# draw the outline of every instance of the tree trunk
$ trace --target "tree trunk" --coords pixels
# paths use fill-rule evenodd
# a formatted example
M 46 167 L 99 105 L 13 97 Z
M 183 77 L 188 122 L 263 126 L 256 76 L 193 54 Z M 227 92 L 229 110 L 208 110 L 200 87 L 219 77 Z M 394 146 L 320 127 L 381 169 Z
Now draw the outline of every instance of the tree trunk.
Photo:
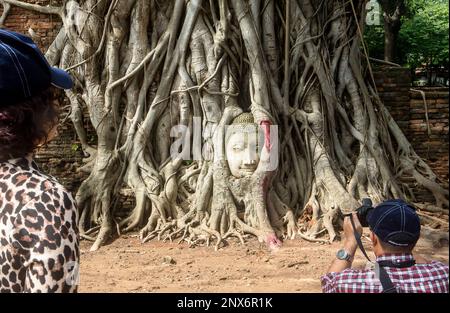
M 385 37 L 384 56 L 384 60 L 390 62 L 396 62 L 397 40 L 400 28 L 396 26 L 391 22 L 385 20 L 384 25 Z
M 390 62 L 396 62 L 396 58 L 397 44 L 398 37 L 401 27 L 401 18 L 405 12 L 405 0 L 380 0 L 380 4 L 383 10 L 384 26 L 385 37 L 384 56 L 384 60 Z
M 69 1 L 62 7 L 42 7 L 12 0 L 3 2 L 46 13 L 59 14 L 65 25 L 46 55 L 52 63 L 68 69 L 76 79 L 76 93 L 68 91 L 67 95 L 76 113 L 72 116 L 88 159 L 84 169 L 91 173 L 80 188 L 76 197 L 80 208 L 80 227 L 83 238 L 94 241 L 93 250 L 97 249 L 116 233 L 139 230 L 142 242 L 153 238 L 186 241 L 191 245 L 208 244 L 213 240 L 216 250 L 235 238 L 242 242 L 249 233 L 272 248 L 278 247 L 283 239 L 298 237 L 314 241 L 334 241 L 343 216 L 357 208 L 362 197 L 371 197 L 375 203 L 387 198 L 406 197 L 400 178 L 405 173 L 433 192 L 439 206 L 448 206 L 448 190 L 437 182 L 436 176 L 417 155 L 378 97 L 372 77 L 362 77 L 370 69 L 368 60 L 360 54 L 365 1 L 257 1 L 223 0 L 218 1 L 184 0 L 161 1 L 149 0 Z M 119 190 L 126 185 L 134 191 L 136 205 L 125 219 L 117 216 Z M 96 147 L 88 147 L 79 115 L 82 106 L 86 106 L 98 139 Z M 258 158 L 250 153 L 242 156 L 236 168 L 230 155 L 238 155 L 242 149 L 233 140 L 249 147 L 252 142 L 250 133 L 239 133 L 246 127 L 257 131 Z M 233 125 L 240 131 L 228 133 Z

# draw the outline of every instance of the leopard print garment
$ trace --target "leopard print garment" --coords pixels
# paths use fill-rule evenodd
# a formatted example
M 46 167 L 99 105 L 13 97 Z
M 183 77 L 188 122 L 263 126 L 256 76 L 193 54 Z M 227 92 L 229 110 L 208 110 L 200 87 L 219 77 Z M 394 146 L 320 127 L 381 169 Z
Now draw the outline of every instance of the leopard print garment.
M 30 156 L 23 158 L 15 159 L 0 163 L 0 292 L 76 292 L 78 284 L 79 260 L 79 243 L 77 223 L 77 211 L 72 197 L 54 178 L 40 172 Z

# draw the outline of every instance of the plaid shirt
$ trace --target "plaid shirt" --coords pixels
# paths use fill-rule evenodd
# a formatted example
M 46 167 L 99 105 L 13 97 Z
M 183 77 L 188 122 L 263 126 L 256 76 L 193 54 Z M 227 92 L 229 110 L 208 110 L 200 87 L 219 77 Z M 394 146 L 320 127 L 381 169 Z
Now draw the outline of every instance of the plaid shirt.
M 385 267 L 388 274 L 398 293 L 449 293 L 449 267 L 441 262 L 433 261 L 431 263 L 421 264 L 417 264 L 411 267 L 405 268 Z M 371 269 L 357 270 L 349 268 L 337 273 L 336 272 L 328 273 L 321 277 L 322 289 L 324 293 L 381 293 L 383 290 L 380 280 L 376 277 L 375 271 Z M 387 254 L 377 258 L 376 261 L 389 261 L 398 263 L 413 260 L 412 254 Z

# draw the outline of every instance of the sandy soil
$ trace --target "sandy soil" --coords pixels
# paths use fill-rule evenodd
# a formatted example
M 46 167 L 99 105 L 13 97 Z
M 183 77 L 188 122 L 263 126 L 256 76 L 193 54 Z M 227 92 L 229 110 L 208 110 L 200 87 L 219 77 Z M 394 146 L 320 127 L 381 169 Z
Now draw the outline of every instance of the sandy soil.
M 213 247 L 203 247 L 189 248 L 187 244 L 153 241 L 142 245 L 136 236 L 131 234 L 120 238 L 96 252 L 89 252 L 90 242 L 82 241 L 80 292 L 233 292 L 321 292 L 319 277 L 325 272 L 341 245 L 338 241 L 328 245 L 307 242 L 303 240 L 289 240 L 284 243 L 282 248 L 275 252 L 270 252 L 255 239 L 249 239 L 245 246 L 235 242 L 215 252 Z M 442 247 L 428 238 L 422 238 L 415 250 L 427 258 L 441 261 L 448 264 L 449 256 L 448 240 Z M 362 254 L 358 250 L 353 267 L 362 268 L 367 264 Z M 366 251 L 370 251 L 368 243 Z

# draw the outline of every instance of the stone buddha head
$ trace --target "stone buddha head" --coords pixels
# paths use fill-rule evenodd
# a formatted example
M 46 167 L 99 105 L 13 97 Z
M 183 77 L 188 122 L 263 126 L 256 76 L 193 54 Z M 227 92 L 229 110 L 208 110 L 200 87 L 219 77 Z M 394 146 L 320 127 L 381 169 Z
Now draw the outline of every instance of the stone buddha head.
M 254 121 L 253 115 L 250 113 L 242 113 L 234 119 L 232 123 L 227 127 L 225 137 L 225 147 L 226 157 L 231 174 L 237 178 L 243 178 L 252 175 L 255 171 L 257 169 L 260 159 L 258 152 L 259 141 L 258 130 L 258 126 Z

